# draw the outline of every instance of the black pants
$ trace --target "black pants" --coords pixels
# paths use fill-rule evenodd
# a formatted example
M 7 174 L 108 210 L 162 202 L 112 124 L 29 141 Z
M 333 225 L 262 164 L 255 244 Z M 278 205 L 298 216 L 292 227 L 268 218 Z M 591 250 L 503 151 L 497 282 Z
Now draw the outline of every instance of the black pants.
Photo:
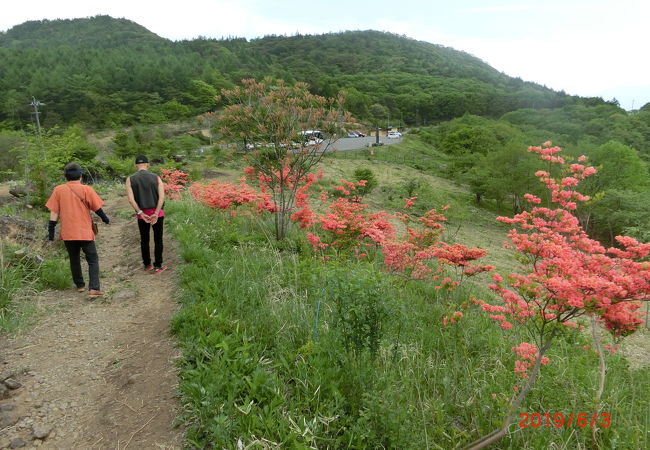
M 156 223 L 152 225 L 139 218 L 138 221 L 138 225 L 140 233 L 141 243 L 141 249 L 142 259 L 145 266 L 151 266 L 150 247 L 150 231 L 153 227 L 154 243 L 154 266 L 160 268 L 163 263 L 163 229 L 164 217 L 159 217 Z
M 96 246 L 94 241 L 63 241 L 68 252 L 70 263 L 70 267 L 73 280 L 76 286 L 80 288 L 85 286 L 80 260 L 80 253 L 82 249 L 88 264 L 89 274 L 89 290 L 100 290 L 99 273 L 99 260 Z

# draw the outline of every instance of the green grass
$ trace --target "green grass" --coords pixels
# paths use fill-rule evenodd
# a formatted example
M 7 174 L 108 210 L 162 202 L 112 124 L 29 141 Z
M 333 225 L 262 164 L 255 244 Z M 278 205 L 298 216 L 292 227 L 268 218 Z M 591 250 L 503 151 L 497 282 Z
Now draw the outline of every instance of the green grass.
M 312 256 L 299 232 L 290 236 L 288 243 L 277 246 L 265 230 L 269 223 L 214 212 L 185 201 L 168 204 L 170 227 L 180 244 L 181 254 L 187 263 L 180 268 L 180 309 L 172 325 L 183 352 L 180 387 L 185 405 L 188 443 L 197 448 L 235 448 L 238 441 L 250 445 L 290 448 L 459 448 L 499 426 L 507 411 L 507 400 L 518 380 L 513 371 L 515 357 L 510 348 L 528 337 L 505 333 L 490 319 L 465 301 L 470 287 L 447 296 L 424 282 L 404 281 L 382 272 L 381 261 L 324 261 Z M 520 411 L 544 413 L 591 413 L 597 382 L 597 357 L 580 348 L 589 342 L 583 334 L 569 334 L 549 351 L 551 361 Z M 622 355 L 608 357 L 609 369 L 602 410 L 611 414 L 613 425 L 599 432 L 600 448 L 649 448 L 650 369 L 630 369 Z M 513 426 L 510 434 L 493 448 L 585 448 L 591 446 L 590 428 L 521 428 Z M 467 212 L 467 237 L 480 232 L 477 241 L 498 242 L 504 231 L 485 227 L 490 212 L 472 212 L 461 191 L 455 190 L 461 204 L 451 206 Z M 457 325 L 442 327 L 441 318 L 458 309 L 465 315 Z M 487 290 L 479 284 L 471 287 L 473 295 L 487 295 Z M 329 178 L 349 169 L 335 164 Z M 373 350 L 371 343 L 377 336 L 379 345 Z M 384 201 L 379 190 L 375 202 Z
M 10 245 L 3 238 L 0 242 L 0 333 L 15 330 L 29 314 L 30 306 L 25 302 L 18 302 L 17 300 L 35 292 L 39 277 L 40 263 L 28 251 L 24 255 L 16 252 L 20 247 Z
M 72 286 L 69 265 L 63 251 L 55 250 L 44 251 L 36 246 L 28 247 L 24 255 L 14 253 L 20 248 L 14 245 L 1 244 L 0 249 L 3 253 L 0 259 L 0 333 L 14 330 L 24 324 L 34 311 L 33 302 L 30 301 L 37 292 L 46 289 L 66 289 Z M 39 259 L 42 254 L 45 259 Z
M 48 255 L 49 257 L 40 265 L 38 273 L 38 287 L 42 289 L 52 289 L 61 290 L 73 287 L 68 260 L 62 251 L 57 253 Z

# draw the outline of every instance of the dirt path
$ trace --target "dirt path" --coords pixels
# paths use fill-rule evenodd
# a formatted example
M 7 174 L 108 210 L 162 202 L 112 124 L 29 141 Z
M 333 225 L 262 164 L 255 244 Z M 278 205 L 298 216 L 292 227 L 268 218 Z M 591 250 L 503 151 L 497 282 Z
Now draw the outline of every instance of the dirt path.
M 9 376 L 21 385 L 13 390 L 0 391 L 0 448 L 28 448 L 69 449 L 174 449 L 182 447 L 182 431 L 173 427 L 178 405 L 175 393 L 177 379 L 174 361 L 178 356 L 169 333 L 169 322 L 175 308 L 172 298 L 176 278 L 172 269 L 154 276 L 143 271 L 140 260 L 138 230 L 133 218 L 124 219 L 130 209 L 124 197 L 108 200 L 105 209 L 111 219 L 111 226 L 100 228 L 98 239 L 103 298 L 92 300 L 74 290 L 46 292 L 34 299 L 38 306 L 39 316 L 34 327 L 13 338 L 0 337 L 0 379 Z M 176 266 L 171 245 L 166 235 L 165 262 L 172 267 Z

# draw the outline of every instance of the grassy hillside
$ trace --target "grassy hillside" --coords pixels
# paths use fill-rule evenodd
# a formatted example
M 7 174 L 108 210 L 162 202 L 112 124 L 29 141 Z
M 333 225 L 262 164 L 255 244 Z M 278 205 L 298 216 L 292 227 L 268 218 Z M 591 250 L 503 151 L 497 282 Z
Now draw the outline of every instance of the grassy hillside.
M 341 257 L 325 259 L 313 252 L 302 231 L 295 229 L 286 241 L 277 243 L 269 232 L 271 217 L 209 210 L 186 198 L 166 203 L 167 225 L 176 238 L 184 264 L 178 268 L 181 307 L 172 325 L 182 351 L 180 387 L 189 445 L 198 448 L 235 448 L 238 444 L 296 448 L 459 448 L 500 425 L 519 379 L 513 371 L 516 358 L 510 348 L 531 338 L 525 331 L 504 331 L 468 299 L 474 297 L 489 299 L 488 276 L 482 275 L 454 291 L 438 290 L 431 284 L 386 272 L 380 251 L 369 249 L 367 259 Z M 371 169 L 378 184 L 365 199 L 372 211 L 401 211 L 405 198 L 417 196 L 415 214 L 449 205 L 444 241 L 487 248 L 485 262 L 495 265 L 501 273 L 508 273 L 520 263 L 511 251 L 501 248 L 508 228 L 496 222 L 496 204 L 486 200 L 480 208 L 470 187 L 445 177 L 455 156 L 429 144 L 435 130 L 422 130 L 389 147 L 338 153 L 328 156 L 322 165 L 325 177 L 317 186 L 328 189 L 341 179 L 353 179 L 356 168 Z M 647 448 L 650 444 L 650 369 L 647 365 L 645 335 L 630 344 L 624 339 L 621 353 L 607 356 L 608 377 L 600 411 L 611 415 L 611 426 L 597 430 L 600 448 Z M 589 335 L 567 332 L 548 354 L 551 360 L 520 412 L 546 414 L 592 414 L 597 383 L 598 356 L 582 347 L 592 345 Z M 66 287 L 70 283 L 61 255 L 54 260 L 57 270 L 31 268 L 18 261 L 5 259 L 5 297 L 0 298 L 0 329 L 15 327 L 14 298 L 27 288 Z M 591 427 L 519 427 L 519 420 L 496 448 L 585 448 L 592 445 Z M 203 174 L 223 180 L 237 180 L 246 161 L 228 149 L 218 149 L 199 161 L 192 161 L 185 167 L 197 177 Z M 458 311 L 464 314 L 458 322 L 443 325 L 443 320 Z M 18 206 L 5 207 L 0 214 L 18 215 Z M 42 273 L 55 274 L 56 278 L 43 285 Z M 137 130 L 141 139 L 146 130 Z
M 323 258 L 313 252 L 298 229 L 285 242 L 277 243 L 268 233 L 269 217 L 256 218 L 241 212 L 235 216 L 203 207 L 187 199 L 170 204 L 168 217 L 185 263 L 180 269 L 182 307 L 173 324 L 183 352 L 180 388 L 186 405 L 189 443 L 197 448 L 261 445 L 295 448 L 459 448 L 499 426 L 519 378 L 513 373 L 514 357 L 510 347 L 530 338 L 523 332 L 505 332 L 469 301 L 469 296 L 488 298 L 485 277 L 456 291 L 437 290 L 428 282 L 407 279 L 385 272 L 380 254 L 370 251 L 367 259 Z M 407 193 L 418 196 L 416 209 L 450 205 L 445 241 L 479 245 L 489 250 L 489 259 L 504 274 L 517 264 L 513 254 L 501 248 L 507 230 L 494 222 L 496 212 L 476 207 L 468 189 L 405 164 L 385 161 L 399 158 L 405 148 L 419 152 L 419 163 L 428 167 L 444 166 L 446 160 L 420 143 L 413 141 L 374 152 L 339 153 L 322 165 L 325 175 L 319 186 L 352 178 L 355 168 L 370 168 L 379 182 L 366 200 L 374 210 L 399 210 Z M 592 343 L 585 333 L 567 333 L 548 355 L 552 360 L 520 411 L 550 415 L 592 412 L 598 368 L 597 355 L 581 348 Z M 597 430 L 601 448 L 644 448 L 650 445 L 648 431 L 650 412 L 650 368 L 646 365 L 632 367 L 619 353 L 608 357 L 608 379 L 601 410 L 611 415 L 612 425 Z M 590 427 L 571 426 L 513 427 L 510 435 L 498 444 L 498 448 L 584 448 L 592 445 Z M 456 310 L 464 314 L 458 322 L 444 326 L 442 321 Z

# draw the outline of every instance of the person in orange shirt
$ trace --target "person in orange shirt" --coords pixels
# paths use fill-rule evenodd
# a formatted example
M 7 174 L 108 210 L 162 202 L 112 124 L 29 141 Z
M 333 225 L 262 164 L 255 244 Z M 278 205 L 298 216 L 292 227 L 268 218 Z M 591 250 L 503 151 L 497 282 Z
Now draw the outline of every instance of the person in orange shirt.
M 101 208 L 104 203 L 91 186 L 81 185 L 82 167 L 75 163 L 68 163 L 63 170 L 67 183 L 55 187 L 45 206 L 50 210 L 50 219 L 48 227 L 48 239 L 53 242 L 57 220 L 61 221 L 60 232 L 60 238 L 64 243 L 69 255 L 72 278 L 79 292 L 85 292 L 85 285 L 80 260 L 80 253 L 83 249 L 89 270 L 89 296 L 101 296 L 99 277 L 99 259 L 95 243 L 95 235 L 92 228 L 92 219 L 89 211 L 94 211 L 102 220 L 105 224 L 109 224 L 109 219 Z

